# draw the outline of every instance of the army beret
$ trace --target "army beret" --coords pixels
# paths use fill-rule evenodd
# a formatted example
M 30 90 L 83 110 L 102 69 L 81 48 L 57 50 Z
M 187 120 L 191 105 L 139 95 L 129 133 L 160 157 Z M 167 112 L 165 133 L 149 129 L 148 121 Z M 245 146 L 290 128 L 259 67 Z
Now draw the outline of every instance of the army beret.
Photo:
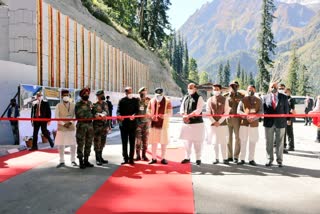
M 138 91 L 138 93 L 140 93 L 148 89 L 145 87 L 141 87 Z
M 102 90 L 98 90 L 96 93 L 97 96 L 104 94 L 104 91 Z
M 217 87 L 221 89 L 223 87 L 219 84 L 213 84 L 213 87 Z
M 239 85 L 238 81 L 233 81 L 228 85 L 230 86 L 235 85 L 239 86 Z
M 162 94 L 163 93 L 163 89 L 161 88 L 156 88 L 155 91 L 156 94 Z
M 87 88 L 83 88 L 80 92 L 79 94 L 81 98 L 86 92 L 90 93 L 90 90 Z

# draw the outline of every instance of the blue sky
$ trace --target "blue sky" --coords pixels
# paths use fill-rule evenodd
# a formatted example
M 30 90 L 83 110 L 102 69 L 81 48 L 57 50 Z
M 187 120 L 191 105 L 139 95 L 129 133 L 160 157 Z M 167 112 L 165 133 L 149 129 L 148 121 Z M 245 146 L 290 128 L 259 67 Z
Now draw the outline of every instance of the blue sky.
M 172 28 L 178 30 L 192 14 L 204 4 L 207 2 L 211 2 L 213 0 L 171 0 L 171 4 L 172 4 L 168 13 L 170 22 L 171 22 Z

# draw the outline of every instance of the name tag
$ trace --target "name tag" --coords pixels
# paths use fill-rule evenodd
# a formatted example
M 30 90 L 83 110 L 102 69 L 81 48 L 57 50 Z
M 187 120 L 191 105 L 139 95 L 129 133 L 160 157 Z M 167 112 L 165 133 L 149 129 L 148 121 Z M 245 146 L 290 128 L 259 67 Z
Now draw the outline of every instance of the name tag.
M 254 114 L 256 113 L 256 110 L 254 109 L 250 109 L 249 113 Z

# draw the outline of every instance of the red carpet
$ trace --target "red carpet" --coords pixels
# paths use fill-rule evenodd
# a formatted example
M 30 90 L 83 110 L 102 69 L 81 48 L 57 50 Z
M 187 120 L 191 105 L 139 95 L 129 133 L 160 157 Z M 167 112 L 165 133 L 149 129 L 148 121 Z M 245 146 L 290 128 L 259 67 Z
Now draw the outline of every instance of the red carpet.
M 149 165 L 145 162 L 138 162 L 133 166 L 126 165 L 119 168 L 97 191 L 77 212 L 79 214 L 96 213 L 94 214 L 105 213 L 135 213 L 139 214 L 154 213 L 162 213 L 179 214 L 194 213 L 194 205 L 191 170 L 191 165 L 187 164 L 179 164 L 184 157 L 184 149 L 168 149 L 167 156 L 169 163 L 168 165 L 157 164 L 153 165 Z
M 43 163 L 58 157 L 57 154 L 57 150 L 39 150 L 37 151 L 31 152 L 27 151 L 23 151 L 12 154 L 7 155 L 3 157 L 0 157 L 0 183 L 15 176 L 25 172 Z

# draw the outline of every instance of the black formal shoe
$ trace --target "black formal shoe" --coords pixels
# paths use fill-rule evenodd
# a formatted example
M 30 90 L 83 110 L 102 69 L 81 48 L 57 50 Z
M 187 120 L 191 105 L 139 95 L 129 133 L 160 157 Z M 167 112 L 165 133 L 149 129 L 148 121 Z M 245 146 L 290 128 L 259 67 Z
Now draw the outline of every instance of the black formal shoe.
M 63 163 L 59 163 L 56 167 L 56 168 L 60 168 L 65 166 L 65 164 Z
M 224 159 L 226 160 L 223 160 L 223 164 L 228 165 L 229 165 L 229 163 L 228 159 Z
M 232 158 L 228 158 L 229 163 L 230 162 L 233 162 L 234 159 Z
M 74 161 L 70 162 L 72 163 L 72 166 L 78 166 L 78 164 Z
M 234 163 L 238 164 L 236 163 L 238 163 L 238 158 L 234 158 Z
M 197 166 L 201 165 L 201 160 L 196 160 L 196 165 L 199 165 Z
M 141 156 L 139 155 L 138 154 L 134 160 L 136 161 L 140 161 L 141 160 Z
M 289 148 L 288 151 L 294 151 L 294 148 Z
M 168 163 L 168 161 L 166 159 L 162 159 L 161 162 L 161 164 L 167 165 Z
M 157 163 L 157 160 L 156 159 L 152 159 L 148 164 L 153 164 Z
M 267 167 L 271 167 L 272 166 L 272 162 L 268 161 L 270 162 L 268 162 L 264 165 Z
M 282 163 L 278 163 L 278 167 L 281 167 L 279 168 L 283 167 L 283 164 Z
M 212 163 L 215 164 L 219 164 L 219 160 L 217 158 L 215 162 Z
M 185 159 L 180 162 L 183 164 L 190 163 L 190 159 Z
M 246 161 L 242 160 L 238 162 L 237 165 L 244 165 L 246 163 L 244 162 Z
M 53 148 L 54 147 L 54 143 L 52 142 L 48 142 L 50 143 L 50 147 Z
M 284 154 L 288 154 L 288 150 L 284 149 L 283 152 Z
M 252 161 L 249 161 L 249 165 L 256 166 L 257 166 L 256 162 L 254 160 L 250 160 Z
M 128 164 L 130 162 L 128 160 L 124 160 L 121 164 L 121 165 Z
M 149 161 L 149 159 L 145 156 L 141 158 L 144 160 L 142 161 Z
M 30 148 L 29 151 L 37 151 L 39 149 L 37 148 Z
M 131 160 L 129 160 L 129 164 L 132 165 L 134 165 L 135 164 L 133 159 Z

